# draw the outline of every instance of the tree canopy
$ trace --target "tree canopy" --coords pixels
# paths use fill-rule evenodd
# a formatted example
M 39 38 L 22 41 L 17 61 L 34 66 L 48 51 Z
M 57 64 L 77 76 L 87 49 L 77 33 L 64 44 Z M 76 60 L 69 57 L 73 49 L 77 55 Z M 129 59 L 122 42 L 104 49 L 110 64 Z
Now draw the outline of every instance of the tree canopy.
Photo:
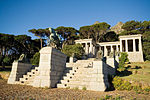
M 30 32 L 34 34 L 36 36 L 40 38 L 41 47 L 42 49 L 43 45 L 42 42 L 43 44 L 42 38 L 43 38 L 50 35 L 50 33 L 48 29 L 48 28 L 44 29 L 31 29 L 27 31 Z
M 12 63 L 16 58 L 17 60 L 22 53 L 23 53 L 27 55 L 29 57 L 27 58 L 31 58 L 35 53 L 36 52 L 38 52 L 40 48 L 40 43 L 38 39 L 34 40 L 32 40 L 30 36 L 24 35 L 17 35 L 17 36 L 6 34 L 0 33 L 0 43 L 1 41 L 0 46 L 0 65 L 4 64 L 8 64 L 7 65 Z
M 81 37 L 82 39 L 89 38 L 87 39 L 91 38 L 96 42 L 100 42 L 104 41 L 104 36 L 110 28 L 110 25 L 104 22 L 100 23 L 97 23 L 92 25 L 86 26 L 84 26 L 80 27 L 79 31 L 80 35 L 80 39 Z
M 74 44 L 74 40 L 75 40 L 79 37 L 77 36 L 78 30 L 76 30 L 76 29 L 72 27 L 67 27 L 61 26 L 59 27 L 58 27 L 55 29 L 60 36 L 61 36 L 61 40 L 63 44 L 62 43 L 62 47 L 65 45 L 70 45 Z
M 145 21 L 141 22 L 132 20 L 133 21 L 128 21 L 121 27 L 125 30 L 119 35 L 127 35 L 138 34 L 142 34 L 143 38 L 142 36 L 143 50 L 145 60 L 150 60 L 150 21 Z

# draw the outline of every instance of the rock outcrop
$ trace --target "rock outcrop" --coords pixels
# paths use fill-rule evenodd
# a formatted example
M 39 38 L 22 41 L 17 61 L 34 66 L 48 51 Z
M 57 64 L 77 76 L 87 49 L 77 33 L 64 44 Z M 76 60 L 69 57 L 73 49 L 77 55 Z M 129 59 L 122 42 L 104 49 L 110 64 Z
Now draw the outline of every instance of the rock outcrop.
M 111 27 L 111 29 L 109 30 L 116 32 L 114 33 L 119 34 L 124 30 L 121 28 L 123 24 L 122 22 L 118 22 L 115 26 Z

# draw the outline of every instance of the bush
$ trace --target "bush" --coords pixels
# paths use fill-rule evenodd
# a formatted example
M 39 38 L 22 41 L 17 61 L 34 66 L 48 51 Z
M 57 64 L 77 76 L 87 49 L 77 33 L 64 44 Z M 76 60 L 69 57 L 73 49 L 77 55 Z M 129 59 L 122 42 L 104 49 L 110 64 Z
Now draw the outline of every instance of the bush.
M 120 90 L 131 90 L 132 88 L 132 87 L 131 83 L 118 77 L 117 75 L 116 78 L 115 76 L 112 82 L 115 88 L 115 89 Z
M 74 53 L 75 55 L 73 56 L 77 58 L 78 59 L 79 59 L 83 56 L 84 52 L 84 50 L 81 44 L 76 44 L 74 45 L 67 45 L 63 47 L 62 52 L 68 56 L 69 57 L 71 57 Z
M 144 91 L 149 92 L 150 92 L 150 87 L 146 87 L 145 86 Z
M 86 90 L 86 87 L 83 87 L 82 90 Z
M 146 92 L 150 92 L 150 86 L 147 86 L 143 88 L 139 85 L 137 84 L 131 84 L 129 81 L 121 79 L 121 78 L 117 76 L 115 77 L 114 78 L 112 82 L 116 90 L 133 90 L 137 92 L 138 94 L 141 93 Z
M 119 63 L 118 67 L 121 68 L 123 68 L 125 66 L 125 62 L 126 62 L 130 61 L 128 59 L 128 54 L 124 52 L 122 52 L 120 57 L 119 58 Z
M 149 61 L 150 61 L 150 55 L 148 55 L 144 58 Z
M 4 65 L 10 65 L 11 64 L 11 60 L 10 57 L 6 56 L 3 60 Z
M 38 52 L 36 52 L 31 60 L 30 60 L 33 65 L 39 65 L 40 55 L 40 53 Z

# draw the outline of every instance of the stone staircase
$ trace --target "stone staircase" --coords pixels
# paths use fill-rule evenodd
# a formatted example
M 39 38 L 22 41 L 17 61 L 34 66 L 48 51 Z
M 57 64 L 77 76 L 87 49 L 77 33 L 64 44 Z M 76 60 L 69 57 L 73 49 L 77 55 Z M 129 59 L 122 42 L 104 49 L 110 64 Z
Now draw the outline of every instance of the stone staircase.
M 27 72 L 28 73 L 22 76 L 24 77 L 18 79 L 20 80 L 15 82 L 17 83 L 15 84 L 28 85 L 32 85 L 32 84 L 34 80 L 35 76 L 39 74 L 39 69 L 38 68 L 40 67 L 33 67 L 35 68 L 31 68 L 31 70 Z
M 92 68 L 92 63 L 94 59 L 89 59 L 91 60 L 79 60 L 75 63 L 67 63 L 66 65 L 67 67 L 64 73 L 64 75 L 60 81 L 57 85 L 58 88 L 76 88 L 83 89 L 84 87 L 88 88 L 88 85 L 92 78 L 93 81 L 94 77 L 93 78 L 91 74 Z

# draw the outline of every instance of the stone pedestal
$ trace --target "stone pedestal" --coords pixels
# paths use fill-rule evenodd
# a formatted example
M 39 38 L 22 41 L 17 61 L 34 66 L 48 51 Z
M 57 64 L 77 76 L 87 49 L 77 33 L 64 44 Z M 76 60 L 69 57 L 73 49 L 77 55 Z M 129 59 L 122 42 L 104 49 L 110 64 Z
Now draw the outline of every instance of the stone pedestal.
M 91 79 L 90 83 L 89 81 L 89 86 L 87 88 L 88 90 L 101 91 L 105 91 L 108 87 L 109 89 L 110 85 L 108 79 L 108 75 L 114 75 L 115 73 L 115 69 L 102 61 L 93 61 L 93 68 L 91 72 L 91 76 L 95 76 L 93 77 L 97 80 L 93 80 Z
M 105 76 L 106 75 L 102 72 L 104 72 L 103 61 L 93 61 L 93 71 L 91 75 L 92 76 L 94 76 L 97 80 L 96 81 L 92 80 L 89 82 L 89 86 L 87 88 L 88 90 L 101 91 L 105 91 L 106 89 L 109 85 L 107 77 L 107 75 Z
M 63 72 L 66 66 L 66 58 L 67 56 L 59 51 L 51 47 L 45 47 L 40 50 L 40 55 L 39 70 L 39 75 L 36 76 L 34 80 L 33 85 L 35 87 L 55 87 L 57 83 L 61 78 L 63 74 Z

